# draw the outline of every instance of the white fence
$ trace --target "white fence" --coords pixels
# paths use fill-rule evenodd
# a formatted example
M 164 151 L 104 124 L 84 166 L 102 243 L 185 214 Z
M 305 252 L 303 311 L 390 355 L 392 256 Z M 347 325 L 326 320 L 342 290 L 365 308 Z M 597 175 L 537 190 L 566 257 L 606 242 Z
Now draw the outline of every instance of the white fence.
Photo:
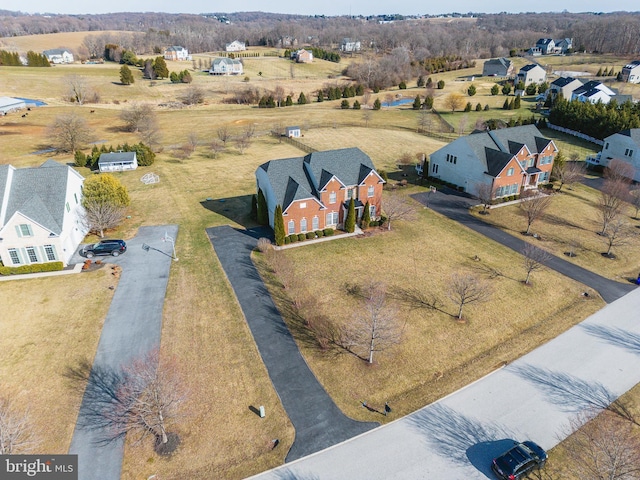
M 558 126 L 552 124 L 547 122 L 548 128 L 567 134 L 577 137 L 598 145 L 601 146 L 605 143 L 603 141 L 587 135 L 570 129 Z

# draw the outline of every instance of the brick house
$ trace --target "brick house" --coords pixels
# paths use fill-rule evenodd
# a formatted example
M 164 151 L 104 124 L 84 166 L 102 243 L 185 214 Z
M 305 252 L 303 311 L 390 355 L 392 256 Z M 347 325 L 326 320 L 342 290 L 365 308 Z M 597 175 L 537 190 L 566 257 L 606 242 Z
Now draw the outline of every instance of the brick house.
M 164 51 L 163 55 L 165 60 L 176 61 L 184 61 L 191 60 L 191 56 L 186 48 L 179 46 L 170 46 Z
M 483 184 L 491 186 L 492 198 L 497 198 L 519 194 L 524 190 L 537 188 L 539 184 L 548 182 L 555 157 L 558 151 L 553 141 L 544 137 L 534 125 L 527 125 L 484 132 L 474 133 L 457 139 L 431 155 L 429 165 L 429 176 L 454 184 L 472 195 L 478 195 L 478 188 Z
M 381 211 L 383 180 L 377 172 L 370 158 L 357 147 L 320 152 L 314 152 L 302 157 L 274 160 L 265 163 L 256 170 L 257 189 L 261 190 L 266 200 L 269 217 L 269 225 L 274 228 L 274 215 L 277 204 L 282 207 L 285 230 L 286 235 L 330 228 L 341 228 L 346 217 L 349 202 L 352 197 L 355 201 L 357 218 L 360 219 L 368 202 L 372 218 L 379 218 Z

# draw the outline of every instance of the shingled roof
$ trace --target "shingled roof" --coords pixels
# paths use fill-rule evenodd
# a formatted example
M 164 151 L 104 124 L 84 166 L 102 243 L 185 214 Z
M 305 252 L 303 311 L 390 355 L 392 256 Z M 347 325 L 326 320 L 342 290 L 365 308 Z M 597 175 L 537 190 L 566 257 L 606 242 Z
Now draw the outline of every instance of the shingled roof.
M 636 128 L 632 129 L 627 129 L 620 132 L 619 133 L 619 134 L 627 136 L 631 138 L 636 144 L 640 146 L 640 128 Z
M 285 212 L 293 201 L 309 199 L 320 201 L 320 193 L 334 176 L 345 187 L 360 185 L 370 173 L 376 170 L 370 158 L 358 148 L 341 149 L 310 153 L 304 157 L 299 157 L 269 161 L 258 167 L 267 173 L 270 184 L 274 192 L 276 203 L 281 205 Z
M 57 235 L 62 233 L 69 168 L 52 160 L 48 160 L 39 167 L 16 169 L 9 165 L 0 166 L 0 199 L 7 198 L 6 208 L 0 215 L 3 227 L 10 218 L 17 212 L 37 223 Z

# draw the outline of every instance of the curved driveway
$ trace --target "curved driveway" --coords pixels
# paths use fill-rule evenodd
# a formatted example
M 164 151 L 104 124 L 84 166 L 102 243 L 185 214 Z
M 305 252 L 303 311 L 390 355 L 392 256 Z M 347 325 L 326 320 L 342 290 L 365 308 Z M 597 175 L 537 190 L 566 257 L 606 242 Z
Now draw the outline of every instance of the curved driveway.
M 237 230 L 227 226 L 208 228 L 207 233 L 230 283 L 233 288 L 267 370 L 287 414 L 295 427 L 295 440 L 286 458 L 287 462 L 309 455 L 358 435 L 375 427 L 380 424 L 359 422 L 346 417 L 338 408 L 308 367 L 253 263 L 250 256 L 260 237 L 272 237 L 272 230 L 264 228 Z
M 105 261 L 120 265 L 122 269 L 121 276 L 104 323 L 93 365 L 92 377 L 98 368 L 116 372 L 133 359 L 141 357 L 160 346 L 163 307 L 171 262 L 172 245 L 161 241 L 166 231 L 175 240 L 179 229 L 176 225 L 150 227 L 141 227 L 135 237 L 127 242 L 127 253 L 118 257 L 109 257 Z M 87 425 L 88 412 L 92 410 L 92 396 L 85 392 L 78 416 L 78 422 L 72 438 L 69 454 L 78 454 L 78 480 L 120 480 L 124 440 L 103 442 L 108 432 Z M 76 254 L 71 262 L 81 263 L 84 259 Z M 143 243 L 152 246 L 148 252 L 142 249 Z

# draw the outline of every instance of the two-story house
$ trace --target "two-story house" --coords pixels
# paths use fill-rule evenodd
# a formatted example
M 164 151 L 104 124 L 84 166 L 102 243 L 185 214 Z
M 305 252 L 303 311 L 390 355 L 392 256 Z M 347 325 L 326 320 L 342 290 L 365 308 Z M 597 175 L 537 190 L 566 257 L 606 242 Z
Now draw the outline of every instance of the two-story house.
M 241 60 L 224 57 L 220 57 L 213 60 L 210 67 L 209 74 L 214 75 L 239 75 L 243 73 L 243 64 Z
M 622 81 L 630 83 L 640 83 L 640 59 L 635 61 L 631 62 L 623 67 L 621 74 Z
M 383 180 L 377 172 L 370 158 L 358 148 L 342 149 L 311 153 L 305 156 L 271 161 L 262 164 L 256 171 L 257 189 L 262 192 L 265 198 L 269 215 L 269 225 L 274 228 L 274 215 L 277 204 L 282 207 L 286 235 L 330 228 L 338 228 L 342 226 L 346 217 L 350 200 L 354 199 L 358 220 L 363 215 L 365 205 L 369 204 L 371 218 L 378 218 L 381 213 Z
M 43 51 L 43 54 L 47 59 L 50 63 L 56 64 L 69 63 L 73 63 L 74 59 L 73 54 L 69 51 L 65 49 L 51 49 Z
M 583 102 L 588 102 L 595 103 L 600 102 L 604 104 L 608 104 L 617 93 L 599 81 L 590 81 L 572 91 L 571 100 L 577 100 Z
M 547 92 L 547 96 L 554 99 L 561 95 L 564 99 L 571 100 L 573 91 L 583 86 L 583 83 L 579 80 L 575 78 L 571 77 L 561 77 L 551 82 L 551 83 Z
M 183 61 L 192 60 L 187 49 L 181 46 L 171 46 L 166 49 L 163 56 L 165 60 L 176 61 Z
M 537 188 L 539 184 L 548 182 L 555 157 L 558 151 L 553 141 L 544 137 L 534 125 L 522 126 L 475 133 L 459 138 L 432 154 L 429 163 L 429 176 L 454 184 L 473 195 L 477 195 L 482 184 L 491 186 L 492 198 L 497 198 L 520 194 L 522 190 Z
M 514 67 L 513 62 L 507 58 L 501 57 L 503 58 L 490 59 L 486 61 L 483 65 L 483 71 L 482 75 L 486 76 L 509 77 L 513 75 Z
M 629 129 L 616 133 L 605 138 L 602 150 L 597 158 L 598 162 L 592 162 L 606 167 L 614 159 L 620 160 L 632 166 L 634 170 L 634 176 L 632 180 L 636 181 L 640 181 L 640 129 Z
M 66 266 L 88 230 L 82 219 L 83 210 L 81 205 L 83 177 L 69 166 L 63 165 L 52 160 L 48 160 L 38 168 L 16 168 L 10 165 L 0 165 L 0 258 L 5 266 L 13 266 L 60 261 Z
M 246 49 L 246 44 L 237 40 L 234 40 L 233 42 L 226 44 L 225 49 L 226 52 L 236 52 L 245 51 Z
M 516 84 L 522 81 L 526 87 L 527 86 L 533 83 L 538 84 L 542 83 L 546 81 L 546 71 L 540 66 L 536 64 L 529 64 L 522 67 L 519 71 L 516 77 Z

